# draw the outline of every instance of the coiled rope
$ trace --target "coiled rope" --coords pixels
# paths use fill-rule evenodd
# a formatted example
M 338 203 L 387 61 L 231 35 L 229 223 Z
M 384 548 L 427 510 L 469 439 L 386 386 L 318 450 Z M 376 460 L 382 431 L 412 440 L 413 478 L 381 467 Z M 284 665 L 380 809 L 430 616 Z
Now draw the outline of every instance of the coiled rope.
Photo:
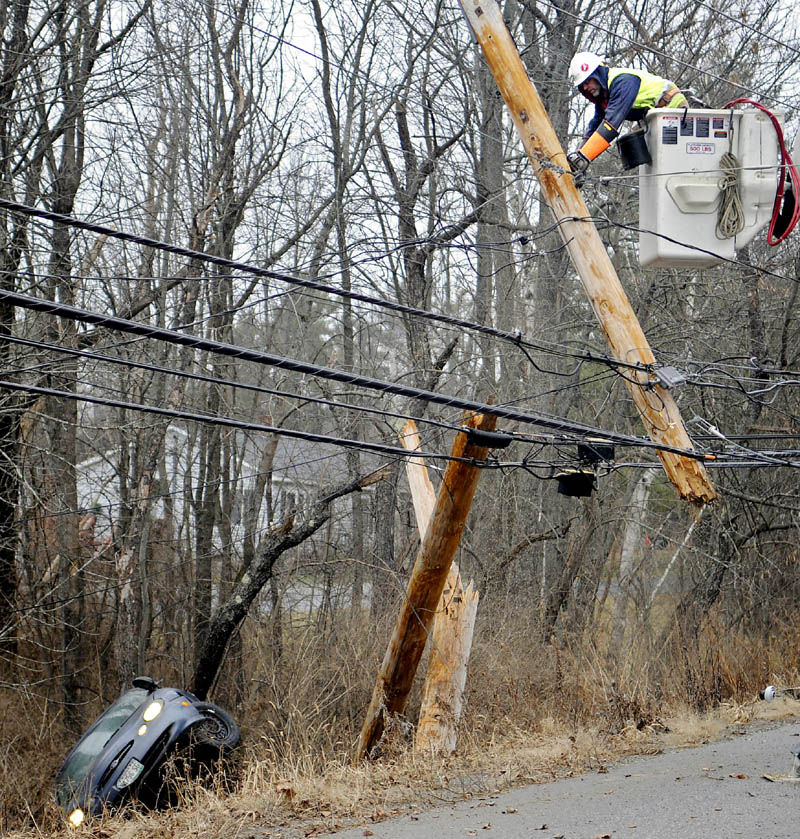
M 720 162 L 720 168 L 723 174 L 718 185 L 721 192 L 716 232 L 717 239 L 730 239 L 742 231 L 745 225 L 744 210 L 741 199 L 737 172 L 739 167 L 738 159 L 730 152 L 725 152 L 722 156 Z

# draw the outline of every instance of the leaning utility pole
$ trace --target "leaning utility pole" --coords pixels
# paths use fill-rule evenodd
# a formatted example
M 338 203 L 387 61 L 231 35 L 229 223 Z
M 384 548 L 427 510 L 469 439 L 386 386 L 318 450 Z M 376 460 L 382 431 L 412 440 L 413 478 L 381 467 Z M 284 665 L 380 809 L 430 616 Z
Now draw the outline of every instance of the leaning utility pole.
M 457 743 L 457 729 L 461 714 L 467 671 L 479 601 L 479 595 L 471 580 L 465 589 L 457 565 L 454 560 L 451 565 L 433 623 L 430 655 L 414 742 L 415 751 L 453 752 Z M 406 461 L 406 472 L 421 541 L 424 539 L 436 505 L 436 496 L 423 457 L 408 457 Z M 410 451 L 422 449 L 416 423 L 410 418 L 399 433 L 403 446 Z
M 410 692 L 447 579 L 471 506 L 480 473 L 476 461 L 483 460 L 488 452 L 482 432 L 494 431 L 496 416 L 484 414 L 468 417 L 465 429 L 456 435 L 448 465 L 407 586 L 405 597 L 380 669 L 356 749 L 356 761 L 369 755 L 381 739 L 388 721 L 405 710 Z
M 655 358 L 581 196 L 574 183 L 566 157 L 538 93 L 529 78 L 495 0 L 459 0 L 512 117 L 541 186 L 542 192 L 557 220 L 560 232 L 614 356 L 625 363 L 655 365 Z M 628 388 L 653 442 L 691 451 L 693 447 L 672 395 L 647 371 L 630 369 L 625 371 Z M 701 505 L 717 497 L 705 468 L 697 459 L 658 449 L 665 472 L 681 497 Z

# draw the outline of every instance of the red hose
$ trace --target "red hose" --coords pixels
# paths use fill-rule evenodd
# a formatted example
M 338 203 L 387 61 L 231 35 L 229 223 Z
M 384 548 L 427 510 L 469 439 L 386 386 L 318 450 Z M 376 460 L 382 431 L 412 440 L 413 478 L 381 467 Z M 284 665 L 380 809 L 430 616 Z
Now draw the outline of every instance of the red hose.
M 778 185 L 770 224 L 767 235 L 767 242 L 770 246 L 774 246 L 785 240 L 800 219 L 800 176 L 786 147 L 782 128 L 776 116 L 764 106 L 757 102 L 748 98 L 738 98 L 723 106 L 727 109 L 739 104 L 749 104 L 760 110 L 769 116 L 775 129 L 781 153 L 780 172 Z M 795 199 L 795 204 L 792 216 L 786 227 L 776 240 L 773 235 L 775 226 L 779 217 L 784 194 L 787 171 L 790 178 Z

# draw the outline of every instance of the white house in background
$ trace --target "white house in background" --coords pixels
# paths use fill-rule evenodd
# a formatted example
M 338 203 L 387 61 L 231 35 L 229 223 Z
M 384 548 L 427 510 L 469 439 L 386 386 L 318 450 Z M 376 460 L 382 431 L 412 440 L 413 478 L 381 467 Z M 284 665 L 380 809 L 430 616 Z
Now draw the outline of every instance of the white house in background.
M 266 500 L 262 504 L 257 528 L 262 532 L 293 510 L 302 509 L 315 499 L 320 488 L 341 483 L 347 476 L 346 451 L 339 447 L 280 436 L 272 467 L 272 510 L 267 509 Z M 171 504 L 176 539 L 193 540 L 193 533 L 186 530 L 195 526 L 187 500 L 188 485 L 195 492 L 199 473 L 199 434 L 192 436 L 183 428 L 171 424 L 165 434 L 163 467 L 168 483 L 168 492 L 158 498 L 158 490 L 154 488 L 152 514 L 157 519 L 164 519 Z M 111 449 L 83 461 L 77 467 L 78 501 L 82 510 L 93 511 L 96 521 L 94 527 L 94 542 L 100 545 L 110 538 L 113 524 L 119 520 L 122 509 L 119 485 L 119 449 Z M 243 531 L 242 513 L 244 501 L 256 481 L 261 455 L 259 446 L 267 443 L 267 439 L 236 432 L 239 436 L 236 455 L 241 461 L 236 469 L 229 470 L 238 476 L 233 485 L 235 496 L 231 521 L 234 550 L 241 550 Z M 136 496 L 136 487 L 130 487 L 129 494 L 132 499 Z M 215 531 L 215 542 L 221 547 L 219 536 Z

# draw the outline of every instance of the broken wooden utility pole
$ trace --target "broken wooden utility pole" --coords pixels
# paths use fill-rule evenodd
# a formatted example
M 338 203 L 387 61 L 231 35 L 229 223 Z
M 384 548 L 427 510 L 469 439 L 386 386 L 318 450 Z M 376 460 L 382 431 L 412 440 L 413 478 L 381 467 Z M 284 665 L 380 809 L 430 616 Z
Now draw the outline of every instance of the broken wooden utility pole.
M 436 505 L 436 494 L 423 458 L 419 456 L 406 457 L 406 474 L 409 486 L 421 543 L 424 539 Z M 416 422 L 412 419 L 408 419 L 404 425 L 400 435 L 401 444 L 409 451 L 421 451 L 421 443 Z
M 379 670 L 372 698 L 356 749 L 356 761 L 368 756 L 381 739 L 388 718 L 403 713 L 414 678 L 471 506 L 481 469 L 469 461 L 485 459 L 488 450 L 481 440 L 470 442 L 470 430 L 492 432 L 497 418 L 490 415 L 476 415 L 466 421 L 467 430 L 457 433 L 451 452 L 453 459 L 448 464 L 437 497 L 431 520 L 419 549 L 392 637 Z
M 432 633 L 432 645 L 414 741 L 414 750 L 448 754 L 456 750 L 457 743 L 457 731 L 463 707 L 468 665 L 479 603 L 479 594 L 471 581 L 464 587 L 457 564 L 453 563 L 451 567 L 435 618 Z
M 431 637 L 431 648 L 414 742 L 414 750 L 449 753 L 455 750 L 457 743 L 457 727 L 460 720 L 469 659 L 477 614 L 479 595 L 471 582 L 464 588 L 457 563 L 452 562 L 435 617 Z M 436 504 L 436 495 L 422 457 L 408 457 L 406 461 L 406 471 L 421 540 L 425 537 Z M 400 436 L 403 446 L 410 451 L 422 449 L 416 423 L 410 418 L 402 429 Z
M 513 119 L 546 199 L 557 220 L 560 232 L 614 356 L 621 362 L 655 366 L 655 358 L 581 196 L 574 183 L 566 157 L 539 96 L 527 73 L 495 0 L 460 0 L 466 16 Z M 653 442 L 691 451 L 693 447 L 671 393 L 659 384 L 654 374 L 646 370 L 626 369 L 625 376 L 629 390 Z M 717 497 L 705 468 L 697 459 L 659 449 L 658 453 L 667 475 L 681 497 L 701 505 Z

